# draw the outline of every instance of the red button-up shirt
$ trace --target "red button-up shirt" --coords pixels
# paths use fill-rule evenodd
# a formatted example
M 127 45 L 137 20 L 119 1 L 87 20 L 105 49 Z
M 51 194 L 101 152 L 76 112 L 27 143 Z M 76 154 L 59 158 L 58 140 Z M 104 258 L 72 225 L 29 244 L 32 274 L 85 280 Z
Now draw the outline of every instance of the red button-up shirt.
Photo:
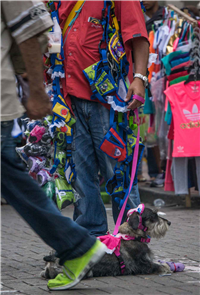
M 102 19 L 102 10 L 104 5 L 104 1 L 85 1 L 82 9 L 72 28 L 65 33 L 64 39 L 67 37 L 64 47 L 64 52 L 65 58 L 64 63 L 65 73 L 65 77 L 62 82 L 63 88 L 64 96 L 68 104 L 70 104 L 68 100 L 68 95 L 72 95 L 82 99 L 90 100 L 92 93 L 88 82 L 83 73 L 84 69 L 100 60 L 100 56 L 98 48 L 99 43 L 102 38 L 103 30 L 102 26 L 99 24 L 95 24 L 89 21 L 90 17 L 100 20 Z M 139 1 L 115 1 L 115 13 L 119 22 L 127 56 L 130 65 L 129 72 L 129 80 L 133 81 L 133 72 L 131 51 L 132 49 L 128 41 L 135 37 L 144 37 L 148 39 L 144 18 Z M 62 30 L 68 16 L 75 4 L 75 1 L 61 1 L 61 5 L 59 9 L 59 19 Z

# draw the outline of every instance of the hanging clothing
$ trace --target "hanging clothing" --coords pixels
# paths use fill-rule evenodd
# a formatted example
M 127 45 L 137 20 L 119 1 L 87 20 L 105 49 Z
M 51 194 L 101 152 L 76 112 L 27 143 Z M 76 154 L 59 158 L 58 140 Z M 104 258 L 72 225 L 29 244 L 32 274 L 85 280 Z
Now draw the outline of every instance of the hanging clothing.
M 181 44 L 179 45 L 178 46 L 175 51 L 180 51 L 181 50 L 183 52 L 189 52 L 192 46 L 192 43 L 190 39 L 188 40 L 188 44 L 182 45 Z
M 186 61 L 188 62 L 185 62 L 176 66 L 172 67 L 171 69 L 171 73 L 176 70 L 181 69 L 183 67 L 189 67 L 191 63 L 191 61 Z
M 189 158 L 187 157 L 176 157 L 174 158 L 173 158 L 171 170 L 172 175 L 174 182 L 175 194 L 180 195 L 184 194 L 182 195 L 188 194 L 188 190 L 189 186 L 188 181 L 188 164 Z M 198 186 L 199 193 L 200 195 L 200 157 L 195 157 L 196 167 L 196 174 Z
M 167 148 L 167 134 L 168 126 L 164 119 L 165 119 L 165 96 L 164 92 L 166 85 L 166 78 L 164 77 L 152 83 L 151 84 L 151 91 L 153 96 L 153 100 L 155 105 L 156 114 L 155 119 L 155 124 L 156 138 L 158 139 L 158 143 L 160 150 L 160 156 L 162 160 L 166 160 Z
M 169 140 L 168 146 L 167 161 L 165 177 L 165 181 L 164 190 L 167 191 L 174 191 L 174 185 L 171 172 L 172 160 L 172 140 Z
M 167 77 L 168 80 L 171 81 L 184 76 L 188 75 L 188 71 L 183 71 L 181 72 L 175 73 L 168 76 Z
M 165 68 L 167 76 L 168 75 L 169 75 L 171 71 L 171 68 L 174 66 L 171 66 L 170 62 L 173 58 L 182 54 L 184 52 L 180 51 L 175 51 L 177 52 L 173 52 L 162 58 L 162 62 Z
M 200 91 L 194 92 L 194 82 L 190 82 L 189 84 L 185 85 L 183 81 L 166 89 L 165 92 L 169 100 L 171 107 L 173 115 L 174 121 L 174 146 L 173 157 L 196 157 L 200 156 L 200 140 L 196 140 L 200 138 Z M 196 81 L 196 87 L 200 88 L 200 81 Z
M 189 75 L 184 75 L 186 76 L 182 76 L 175 79 L 169 82 L 169 84 L 170 86 L 176 84 L 177 84 L 181 82 L 186 81 L 189 77 Z
M 178 58 L 172 61 L 170 61 L 171 67 L 173 67 L 181 64 L 190 60 L 190 56 L 189 56 L 182 58 Z
M 182 66 L 181 67 L 174 70 L 172 70 L 170 75 L 176 74 L 179 73 L 186 71 L 187 71 L 188 74 L 188 67 Z
M 172 61 L 179 60 L 180 58 L 184 58 L 189 57 L 190 53 L 188 52 L 184 53 L 183 53 L 177 56 L 173 57 L 170 61 L 170 64 Z
M 151 31 L 149 34 L 149 40 L 150 44 L 149 49 L 149 53 L 156 53 L 155 49 L 153 48 L 154 38 L 154 31 Z M 148 79 L 149 83 L 150 83 L 152 76 L 153 72 L 155 72 L 155 63 L 151 63 L 153 64 L 148 68 L 149 76 L 148 74 Z
M 166 55 L 167 48 L 169 43 L 169 41 L 174 34 L 175 32 L 176 26 L 176 22 L 174 21 L 172 21 L 172 24 L 169 31 L 169 34 L 166 36 L 163 48 L 163 55 Z

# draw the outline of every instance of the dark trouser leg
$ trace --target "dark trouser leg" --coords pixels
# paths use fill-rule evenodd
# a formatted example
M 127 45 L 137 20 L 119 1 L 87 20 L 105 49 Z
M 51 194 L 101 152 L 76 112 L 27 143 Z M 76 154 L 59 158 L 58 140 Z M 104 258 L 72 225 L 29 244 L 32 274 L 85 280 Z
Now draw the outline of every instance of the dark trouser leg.
M 91 129 L 89 125 L 89 121 L 91 120 L 90 105 L 94 105 L 98 106 L 98 103 L 85 101 L 74 97 L 72 99 L 72 103 L 75 107 L 74 112 L 76 117 L 76 121 L 74 138 L 73 146 L 74 145 L 73 157 L 76 167 L 77 177 L 73 185 L 75 189 L 81 197 L 75 204 L 74 220 L 79 224 L 87 229 L 91 235 L 99 236 L 106 234 L 107 230 L 107 220 L 105 208 L 102 200 L 100 194 L 98 171 L 99 171 L 99 166 L 93 142 L 92 133 Z M 99 128 L 101 128 L 101 123 L 99 118 L 97 117 Z
M 44 242 L 57 251 L 60 262 L 62 264 L 66 261 L 82 255 L 90 249 L 95 242 L 95 238 L 89 236 L 88 231 L 75 223 L 69 218 L 62 216 L 59 211 L 50 199 L 48 199 L 42 190 L 32 178 L 24 171 L 24 167 L 22 164 L 15 151 L 15 146 L 11 134 L 13 123 L 14 122 L 10 121 L 1 123 L 1 169 L 2 177 L 1 179 L 2 195 L 15 209 L 41 238 Z

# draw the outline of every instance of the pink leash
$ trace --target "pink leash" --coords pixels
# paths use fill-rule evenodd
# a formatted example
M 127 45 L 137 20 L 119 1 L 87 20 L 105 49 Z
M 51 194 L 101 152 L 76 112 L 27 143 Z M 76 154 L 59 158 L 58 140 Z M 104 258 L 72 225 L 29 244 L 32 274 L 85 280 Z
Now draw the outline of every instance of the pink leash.
M 138 131 L 137 136 L 134 153 L 133 158 L 132 166 L 131 179 L 129 189 L 126 194 L 126 198 L 122 207 L 119 214 L 115 227 L 113 234 L 114 236 L 118 233 L 118 229 L 121 224 L 121 221 L 123 217 L 126 206 L 130 192 L 131 192 L 132 186 L 134 181 L 137 164 L 139 148 L 139 143 L 140 135 L 139 122 L 138 109 L 135 109 L 134 112 L 135 112 L 138 123 Z M 132 97 L 138 100 L 138 96 L 136 97 L 134 96 Z

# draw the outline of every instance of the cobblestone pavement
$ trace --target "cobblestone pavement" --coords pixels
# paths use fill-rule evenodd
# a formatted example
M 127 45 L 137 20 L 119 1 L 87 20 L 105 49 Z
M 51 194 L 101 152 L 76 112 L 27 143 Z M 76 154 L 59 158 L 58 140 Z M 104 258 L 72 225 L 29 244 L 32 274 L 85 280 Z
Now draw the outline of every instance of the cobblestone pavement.
M 49 247 L 45 245 L 9 205 L 4 205 L 2 208 L 2 242 L 1 275 L 1 294 L 19 294 L 42 295 L 49 293 L 54 294 L 82 295 L 111 294 L 120 295 L 141 294 L 145 295 L 174 294 L 188 295 L 192 294 L 196 295 L 200 294 L 200 272 L 199 261 L 200 255 L 199 251 L 200 237 L 200 232 L 199 228 L 200 220 L 200 210 L 191 209 L 189 210 L 182 207 L 168 207 L 162 208 L 162 211 L 167 213 L 167 217 L 172 223 L 166 237 L 158 241 L 152 240 L 150 246 L 154 253 L 156 259 L 182 261 L 186 266 L 185 271 L 181 273 L 175 273 L 170 276 L 145 275 L 135 276 L 105 277 L 85 280 L 78 284 L 73 290 L 55 292 L 48 292 L 46 285 L 47 281 L 40 279 L 40 273 L 44 266 L 42 258 L 50 251 Z M 111 206 L 107 205 L 107 210 L 109 225 L 112 233 L 114 227 L 112 216 Z M 72 216 L 73 207 L 71 206 L 63 211 L 63 214 L 70 217 Z

